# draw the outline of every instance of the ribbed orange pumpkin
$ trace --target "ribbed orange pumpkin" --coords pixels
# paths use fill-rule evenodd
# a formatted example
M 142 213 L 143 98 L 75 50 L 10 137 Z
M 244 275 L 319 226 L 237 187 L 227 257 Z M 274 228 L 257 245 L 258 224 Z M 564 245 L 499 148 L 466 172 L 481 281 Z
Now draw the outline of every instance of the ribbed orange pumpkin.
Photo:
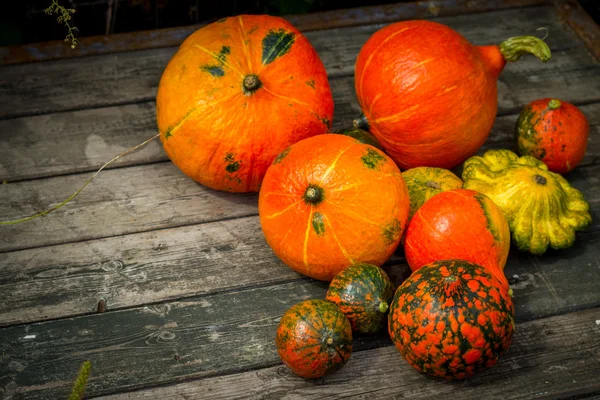
M 355 87 L 363 116 L 354 122 L 357 127 L 366 127 L 379 140 L 386 151 L 403 170 L 419 166 L 452 168 L 476 152 L 486 139 L 492 127 L 497 111 L 497 79 L 507 61 L 515 61 L 526 51 L 545 61 L 550 58 L 550 51 L 543 41 L 534 37 L 516 37 L 508 39 L 499 46 L 474 46 L 458 33 L 447 26 L 432 21 L 412 20 L 391 24 L 376 32 L 365 44 L 358 55 L 355 72 Z
M 176 166 L 191 178 L 211 188 L 235 192 L 257 191 L 267 169 L 275 157 L 288 146 L 302 139 L 329 131 L 333 112 L 333 101 L 325 69 L 316 52 L 305 37 L 289 23 L 279 17 L 242 15 L 221 20 L 203 27 L 186 39 L 167 65 L 160 81 L 157 97 L 157 121 L 164 149 Z
M 380 265 L 389 258 L 398 245 L 406 224 L 410 205 L 406 186 L 399 169 L 392 160 L 379 150 L 350 137 L 336 134 L 325 134 L 306 139 L 295 144 L 278 156 L 267 172 L 259 194 L 259 212 L 262 229 L 267 242 L 279 258 L 292 269 L 313 278 L 329 281 L 344 268 L 357 263 L 366 263 Z

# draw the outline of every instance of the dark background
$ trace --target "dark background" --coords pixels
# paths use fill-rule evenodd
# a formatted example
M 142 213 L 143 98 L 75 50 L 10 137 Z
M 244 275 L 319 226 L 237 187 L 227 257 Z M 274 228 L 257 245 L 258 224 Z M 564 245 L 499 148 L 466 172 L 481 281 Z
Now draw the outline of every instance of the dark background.
M 298 14 L 335 9 L 402 2 L 404 0 L 348 0 L 344 1 L 334 0 L 58 0 L 59 5 L 77 10 L 69 23 L 79 29 L 77 37 L 81 37 L 187 25 L 213 21 L 222 17 L 244 13 L 280 15 Z M 0 46 L 65 39 L 67 29 L 58 23 L 55 16 L 46 15 L 43 10 L 51 4 L 52 0 L 3 0 L 2 10 L 0 18 Z M 600 0 L 579 0 L 580 4 L 595 18 L 597 23 L 600 19 Z

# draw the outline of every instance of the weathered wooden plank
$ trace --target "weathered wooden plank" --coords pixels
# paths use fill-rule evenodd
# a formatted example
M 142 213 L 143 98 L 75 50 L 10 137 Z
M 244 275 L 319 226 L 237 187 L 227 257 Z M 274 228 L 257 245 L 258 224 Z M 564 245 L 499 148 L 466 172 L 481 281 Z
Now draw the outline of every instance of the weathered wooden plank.
M 317 381 L 307 381 L 292 374 L 289 369 L 282 365 L 231 375 L 206 378 L 169 386 L 100 397 L 96 400 L 168 399 L 181 400 L 208 396 L 212 399 L 254 399 L 259 398 L 344 399 L 349 398 L 372 399 L 409 398 L 420 399 L 439 399 L 442 395 L 457 396 L 461 399 L 531 399 L 586 398 L 590 395 L 600 395 L 600 340 L 599 309 L 592 309 L 571 314 L 518 324 L 511 348 L 495 366 L 468 380 L 460 382 L 448 382 L 429 378 L 411 368 L 401 357 L 394 347 L 389 346 L 372 350 L 353 353 L 347 365 L 338 372 Z
M 574 0 L 562 0 L 555 3 L 560 16 L 577 34 L 596 58 L 600 60 L 600 27 L 592 17 L 586 12 L 578 1 Z
M 280 362 L 274 344 L 275 329 L 281 315 L 293 304 L 306 298 L 324 298 L 326 284 L 306 279 L 285 284 L 244 290 L 126 310 L 0 329 L 0 352 L 5 360 L 0 366 L 3 390 L 14 398 L 62 398 L 69 389 L 72 377 L 82 360 L 91 360 L 93 367 L 88 394 L 92 396 L 175 382 L 179 380 L 219 374 L 228 374 L 275 365 Z M 598 308 L 586 313 L 581 325 L 573 324 L 567 315 L 564 325 L 559 319 L 551 322 L 555 335 L 545 334 L 549 339 L 554 338 L 570 351 L 555 353 L 554 362 L 581 359 L 578 370 L 594 370 L 598 343 L 597 331 L 590 331 L 590 325 L 597 330 Z M 537 324 L 536 329 L 524 336 L 517 336 L 514 352 L 519 361 L 528 364 L 527 347 L 543 349 L 543 338 Z M 355 351 L 390 345 L 389 339 L 384 331 L 379 334 L 356 338 Z M 517 335 L 527 332 L 517 312 Z M 501 376 L 516 367 L 510 362 L 506 367 L 497 369 Z M 423 378 L 422 385 L 430 381 Z
M 0 251 L 37 247 L 43 245 L 64 243 L 192 224 L 257 214 L 257 193 L 237 194 L 215 191 L 199 185 L 185 176 L 171 163 L 160 163 L 138 167 L 109 170 L 99 175 L 94 184 L 94 190 L 85 190 L 66 206 L 44 217 L 16 225 L 0 225 Z M 0 215 L 3 220 L 35 213 L 43 210 L 52 204 L 57 204 L 82 184 L 85 179 L 84 175 L 71 175 L 55 178 L 21 182 L 0 186 Z
M 426 18 L 458 14 L 463 14 L 543 4 L 549 2 L 545 0 L 496 0 L 481 2 L 464 2 L 453 0 L 441 0 L 434 4 L 422 2 L 391 4 L 329 11 L 300 15 L 293 15 L 284 17 L 300 30 L 304 31 L 387 22 L 405 19 Z M 177 46 L 188 36 L 203 25 L 199 24 L 188 26 L 114 34 L 81 38 L 74 50 L 63 41 L 55 41 L 14 46 L 0 47 L 0 65 L 12 64 L 55 59 L 113 53 L 143 49 Z
M 20 118 L 0 121 L 0 132 L 11 132 L 0 141 L 0 181 L 6 180 L 10 182 L 28 179 L 90 171 L 95 170 L 117 154 L 155 135 L 156 127 L 153 102 L 145 103 Z M 333 130 L 350 127 L 353 118 L 359 114 L 359 108 L 354 95 L 351 81 L 344 79 L 331 81 L 334 88 L 335 112 L 333 123 Z M 587 117 L 590 124 L 590 145 L 582 165 L 588 165 L 600 160 L 600 147 L 596 146 L 600 136 L 600 102 L 579 107 Z M 107 168 L 153 163 L 168 160 L 157 140 L 145 147 L 118 160 Z M 507 146 L 511 140 L 517 114 L 498 117 L 485 147 Z
M 0 118 L 5 118 L 45 113 L 147 101 L 153 99 L 163 70 L 176 48 L 172 47 L 114 54 L 0 67 L 0 74 L 3 78 L 0 84 Z M 527 57 L 508 67 L 504 74 L 500 84 L 502 110 L 511 109 L 537 97 L 552 93 L 563 95 L 566 100 L 588 102 L 598 99 L 599 84 L 595 78 L 600 70 L 600 64 L 593 58 L 575 34 L 561 23 L 554 8 L 550 5 L 537 7 L 487 12 L 478 15 L 476 24 L 472 17 L 461 15 L 436 19 L 453 27 L 477 44 L 493 44 L 515 35 L 532 34 L 541 26 L 546 26 L 551 33 L 547 40 L 556 53 L 551 63 L 543 64 L 531 57 Z M 352 75 L 355 59 L 361 46 L 382 24 L 307 32 L 307 36 L 317 50 L 331 77 Z M 565 87 L 570 87 L 570 92 L 565 92 Z
M 270 250 L 264 239 L 257 216 L 69 244 L 0 253 L 0 285 L 4 299 L 0 304 L 0 326 L 76 316 L 93 312 L 102 299 L 109 309 L 122 309 L 170 300 L 239 289 L 248 286 L 262 286 L 300 279 L 299 275 L 284 266 Z M 596 289 L 600 278 L 598 249 L 600 245 L 600 165 L 575 170 L 570 177 L 573 185 L 587 195 L 594 223 L 587 231 L 580 233 L 574 247 L 560 251 L 550 251 L 539 258 L 512 249 L 505 269 L 514 290 L 519 319 L 526 320 L 600 305 L 600 292 Z M 410 273 L 400 248 L 385 266 L 396 284 L 400 284 Z
M 109 170 L 101 173 L 95 181 L 70 203 L 45 217 L 16 225 L 0 226 L 0 252 L 147 231 L 256 214 L 256 194 L 230 194 L 207 189 L 185 177 L 173 164 L 168 162 L 141 166 Z M 0 186 L 0 220 L 9 220 L 33 214 L 60 202 L 82 184 L 86 175 L 70 175 L 39 180 L 11 183 Z M 512 134 L 515 116 L 498 119 L 489 140 L 480 152 L 490 147 L 513 147 Z M 585 162 L 589 165 L 596 161 L 600 152 L 598 136 L 598 125 L 594 125 Z M 591 110 L 595 122 L 598 118 L 597 105 L 593 105 L 585 110 Z M 594 198 L 594 185 L 589 185 L 591 192 L 583 191 L 587 198 Z M 352 106 L 348 104 L 343 113 L 353 113 Z M 99 148 L 104 145 L 95 137 Z M 341 89 L 336 93 L 345 93 Z

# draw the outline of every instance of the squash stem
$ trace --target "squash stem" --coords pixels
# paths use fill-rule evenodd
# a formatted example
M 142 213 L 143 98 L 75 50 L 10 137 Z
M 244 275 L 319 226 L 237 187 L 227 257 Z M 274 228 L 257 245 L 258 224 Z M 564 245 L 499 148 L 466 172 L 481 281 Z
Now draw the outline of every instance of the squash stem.
M 551 57 L 551 52 L 548 46 L 542 39 L 532 36 L 519 36 L 517 37 L 511 37 L 500 44 L 500 51 L 506 60 L 512 62 L 517 61 L 523 54 L 528 53 L 534 55 L 543 62 L 547 62 Z
M 384 301 L 380 302 L 380 303 L 378 308 L 381 313 L 386 313 L 389 308 L 389 306 L 387 302 Z
M 262 86 L 262 83 L 257 75 L 248 75 L 244 78 L 243 83 L 243 91 L 244 95 L 249 96 L 252 94 Z
M 316 185 L 309 185 L 305 192 L 304 196 L 303 196 L 305 201 L 312 204 L 316 205 L 323 201 L 324 199 L 324 190 Z
M 358 129 L 369 130 L 369 125 L 368 121 L 366 117 L 362 112 L 359 117 L 355 119 L 354 118 L 353 125 L 355 129 Z
M 551 110 L 555 110 L 561 107 L 561 102 L 560 101 L 556 99 L 551 99 L 548 104 L 548 108 Z

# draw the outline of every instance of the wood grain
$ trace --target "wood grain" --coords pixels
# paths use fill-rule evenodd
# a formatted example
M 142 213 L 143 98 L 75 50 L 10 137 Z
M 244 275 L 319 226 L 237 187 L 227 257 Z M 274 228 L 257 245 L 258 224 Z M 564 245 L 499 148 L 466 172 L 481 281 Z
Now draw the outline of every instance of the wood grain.
M 9 182 L 83 172 L 94 171 L 117 154 L 142 142 L 156 133 L 153 101 L 123 106 L 59 113 L 0 121 L 0 132 L 12 132 L 0 141 L 0 180 Z M 334 88 L 335 114 L 333 121 L 333 131 L 350 127 L 352 121 L 360 112 L 354 96 L 352 83 L 345 79 L 331 81 Z M 145 147 L 126 156 L 111 164 L 108 168 L 138 165 L 160 162 L 168 160 L 158 141 L 153 141 Z M 588 165 L 600 159 L 600 147 L 596 146 L 600 136 L 600 102 L 579 107 L 589 120 L 591 142 L 582 165 Z M 512 135 L 517 115 L 511 115 L 498 117 L 486 143 L 485 147 L 512 146 Z M 93 185 L 88 190 L 95 190 Z
M 163 69 L 177 48 L 171 47 L 18 65 L 8 65 L 0 67 L 0 119 L 63 111 L 120 105 L 153 100 Z M 555 91 L 567 100 L 591 101 L 599 99 L 600 84 L 596 78 L 600 70 L 599 62 L 591 55 L 573 32 L 561 23 L 554 8 L 549 5 L 537 7 L 486 12 L 477 15 L 477 25 L 470 16 L 460 15 L 435 19 L 456 29 L 475 44 L 494 44 L 514 35 L 535 34 L 540 25 L 549 28 L 548 45 L 556 51 L 553 60 L 545 65 L 532 57 L 525 57 L 506 68 L 500 83 L 501 114 L 541 96 L 550 95 Z M 309 32 L 305 33 L 319 54 L 331 77 L 352 75 L 356 57 L 364 42 L 384 24 L 369 25 Z M 94 71 L 92 79 L 88 71 Z
M 212 377 L 174 385 L 97 398 L 97 400 L 113 400 L 154 399 L 175 400 L 192 399 L 209 395 L 211 399 L 269 399 L 282 398 L 305 399 L 344 399 L 348 398 L 367 399 L 438 399 L 442 396 L 458 396 L 462 399 L 550 399 L 581 398 L 600 394 L 600 341 L 599 308 L 518 324 L 511 347 L 495 366 L 468 380 L 460 382 L 449 382 L 430 378 L 412 369 L 402 358 L 394 347 L 389 346 L 368 351 L 354 352 L 346 366 L 336 373 L 316 381 L 307 381 L 296 376 L 283 365 L 225 376 Z
M 310 298 L 323 298 L 326 290 L 325 283 L 303 280 L 280 285 L 255 288 L 119 311 L 1 329 L 0 351 L 4 361 L 0 366 L 1 387 L 13 400 L 24 398 L 32 399 L 63 398 L 69 389 L 71 380 L 81 362 L 91 360 L 93 370 L 87 393 L 91 396 L 135 389 L 150 385 L 161 385 L 187 379 L 235 373 L 281 364 L 273 341 L 280 316 L 295 303 Z M 587 389 L 594 388 L 591 380 L 598 368 L 599 325 L 594 322 L 600 318 L 599 309 L 595 308 L 580 314 L 561 316 L 544 324 L 544 320 L 535 322 L 529 331 L 518 319 L 512 360 L 496 369 L 498 376 L 479 381 L 487 385 L 507 383 L 501 376 L 519 373 L 521 368 L 548 368 L 553 365 L 566 366 L 567 370 L 558 371 L 564 376 L 575 374 L 572 379 L 581 379 Z M 384 331 L 378 334 L 354 338 L 354 352 L 392 344 Z M 552 349 L 545 361 L 538 363 L 534 354 L 548 348 Z M 422 390 L 435 388 L 426 377 L 419 377 Z M 409 374 L 410 368 L 400 363 L 406 371 L 390 370 L 392 376 Z M 384 374 L 382 367 L 393 360 L 384 358 L 375 374 Z M 331 378 L 347 381 L 342 371 Z M 374 367 L 356 369 L 355 377 Z M 378 385 L 382 390 L 395 384 Z M 557 387 L 574 387 L 560 382 Z M 556 340 L 556 345 L 550 346 L 549 340 Z M 560 351 L 554 350 L 558 345 L 565 347 Z M 390 347 L 390 352 L 399 357 L 395 350 Z
M 109 170 L 101 173 L 95 181 L 70 203 L 46 216 L 22 224 L 0 226 L 0 234 L 4 238 L 0 243 L 0 252 L 73 242 L 201 223 L 257 214 L 257 194 L 236 194 L 213 191 L 194 182 L 181 173 L 171 162 Z M 0 220 L 16 219 L 39 212 L 63 200 L 83 183 L 88 175 L 76 174 L 0 185 Z M 480 154 L 487 149 L 503 147 L 514 148 L 512 137 L 515 116 L 498 119 L 488 143 L 479 150 Z M 598 126 L 594 125 L 584 164 L 593 163 L 600 154 L 600 142 L 597 138 Z M 594 183 L 596 178 L 590 175 L 591 182 L 584 193 L 588 199 L 593 199 L 600 186 Z M 597 122 L 597 104 L 588 108 Z
M 292 15 L 284 17 L 298 29 L 304 31 L 396 21 L 405 19 L 426 18 L 445 15 L 462 14 L 529 6 L 549 3 L 545 0 L 493 0 L 482 2 L 464 2 L 453 0 L 442 0 L 435 3 L 418 2 L 372 6 L 328 11 L 299 15 Z M 188 36 L 203 25 L 199 24 L 187 26 L 106 35 L 80 38 L 75 49 L 71 49 L 63 40 L 14 46 L 0 47 L 0 65 L 20 63 L 121 52 L 144 49 L 177 46 Z
M 128 308 L 185 297 L 210 294 L 250 287 L 282 283 L 302 278 L 279 261 L 265 242 L 257 215 L 242 218 L 73 243 L 0 253 L 0 287 L 5 298 L 0 304 L 0 326 L 51 319 L 71 317 L 93 312 L 100 300 L 104 300 L 109 310 Z M 574 186 L 584 193 L 590 204 L 593 223 L 586 231 L 579 233 L 574 247 L 560 251 L 549 251 L 540 258 L 512 249 L 505 270 L 514 291 L 518 320 L 527 320 L 600 305 L 600 292 L 596 289 L 600 278 L 597 249 L 600 245 L 600 165 L 573 170 L 569 178 Z M 398 286 L 410 274 L 401 246 L 386 264 L 386 269 Z M 116 220 L 121 212 L 107 211 Z M 254 206 L 248 205 L 248 211 L 256 213 Z

